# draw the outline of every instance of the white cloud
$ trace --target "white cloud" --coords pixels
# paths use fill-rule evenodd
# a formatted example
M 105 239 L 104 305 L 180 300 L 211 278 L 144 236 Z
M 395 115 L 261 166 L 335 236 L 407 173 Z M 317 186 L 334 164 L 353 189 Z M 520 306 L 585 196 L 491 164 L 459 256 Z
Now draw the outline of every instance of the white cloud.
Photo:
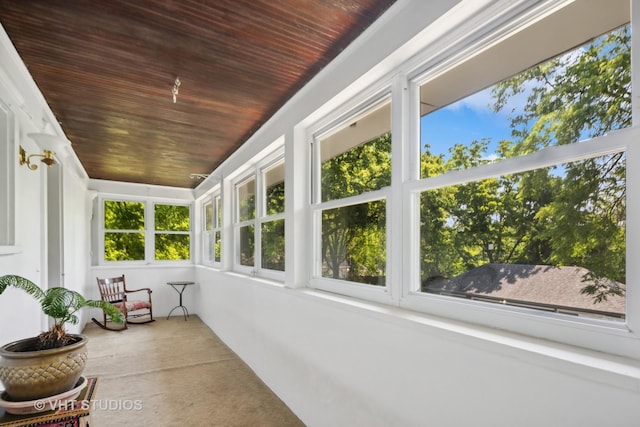
M 484 113 L 488 112 L 493 101 L 491 94 L 491 88 L 487 88 L 460 100 L 446 107 L 448 109 L 454 111 L 458 111 L 464 108 L 470 109 L 478 113 Z
M 495 114 L 492 109 L 493 105 L 495 101 L 491 94 L 493 86 L 475 93 L 444 108 L 456 112 L 466 108 L 478 114 Z M 508 116 L 522 112 L 523 108 L 527 101 L 528 96 L 531 92 L 532 84 L 525 84 L 524 89 L 522 92 L 510 97 L 507 103 L 499 113 L 499 115 Z

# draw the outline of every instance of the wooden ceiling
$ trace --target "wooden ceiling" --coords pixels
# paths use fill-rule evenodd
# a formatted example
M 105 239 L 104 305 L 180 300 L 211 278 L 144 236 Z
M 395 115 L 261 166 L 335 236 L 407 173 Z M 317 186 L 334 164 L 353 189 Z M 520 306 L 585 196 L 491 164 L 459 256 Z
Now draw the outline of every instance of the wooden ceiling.
M 0 0 L 0 21 L 44 96 L 90 178 L 179 187 L 195 188 L 200 181 L 189 178 L 192 173 L 206 174 L 212 171 L 266 122 L 282 105 L 386 10 L 394 0 Z M 171 97 L 176 77 L 180 80 L 176 102 Z

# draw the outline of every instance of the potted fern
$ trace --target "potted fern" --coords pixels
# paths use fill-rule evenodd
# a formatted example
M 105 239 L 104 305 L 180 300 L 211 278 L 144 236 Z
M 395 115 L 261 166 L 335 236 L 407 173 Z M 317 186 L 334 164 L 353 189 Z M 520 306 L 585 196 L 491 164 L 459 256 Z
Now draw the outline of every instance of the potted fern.
M 21 289 L 37 299 L 43 312 L 53 320 L 53 326 L 48 330 L 35 337 L 27 338 L 4 345 L 0 349 L 0 380 L 4 386 L 8 398 L 13 401 L 29 401 L 57 395 L 73 389 L 77 383 L 85 366 L 87 355 L 86 345 L 87 337 L 80 334 L 68 334 L 65 329 L 65 323 L 77 324 L 78 320 L 77 313 L 84 307 L 103 309 L 114 322 L 121 323 L 125 320 L 123 315 L 116 307 L 102 300 L 89 300 L 73 290 L 57 287 L 44 290 L 26 278 L 15 275 L 5 275 L 0 277 L 0 295 L 9 287 Z

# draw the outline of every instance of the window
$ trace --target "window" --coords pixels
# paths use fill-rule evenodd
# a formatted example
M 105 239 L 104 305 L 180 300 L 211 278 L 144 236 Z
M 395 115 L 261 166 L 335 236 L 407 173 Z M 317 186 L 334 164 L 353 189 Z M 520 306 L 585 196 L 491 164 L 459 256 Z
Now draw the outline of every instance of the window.
M 625 152 L 606 155 L 518 173 L 469 182 L 421 192 L 421 220 L 420 249 L 421 269 L 421 291 L 465 298 L 598 318 L 624 319 L 625 313 Z
M 104 261 L 128 261 L 145 260 L 145 204 L 141 202 L 118 201 L 104 200 Z
M 444 72 L 415 82 L 419 100 L 420 146 L 419 178 L 408 194 L 418 212 L 419 237 L 413 240 L 417 259 L 413 293 L 428 299 L 429 310 L 455 310 L 445 302 L 457 299 L 578 316 L 586 323 L 594 319 L 622 324 L 626 317 L 626 255 L 627 141 L 614 132 L 631 126 L 630 26 L 628 5 L 611 12 L 603 1 L 597 7 L 572 4 Z M 566 36 L 529 50 L 530 39 L 540 44 L 543 31 L 563 26 Z M 564 26 L 576 16 L 583 16 L 592 15 L 589 22 Z M 493 63 L 496 58 L 514 55 L 513 46 L 519 46 L 517 57 Z
M 103 249 L 103 261 L 171 261 L 190 260 L 191 232 L 190 205 L 184 205 L 156 203 L 149 201 L 121 200 L 103 200 Z
M 640 319 L 637 313 L 638 290 L 632 286 L 637 267 L 628 260 L 637 258 L 636 222 L 626 220 L 633 207 L 638 131 L 631 121 L 630 12 L 626 0 L 587 2 L 520 2 L 495 21 L 487 9 L 471 20 L 461 19 L 441 42 L 435 42 L 407 56 L 407 61 L 383 75 L 372 71 L 369 88 L 345 102 L 337 96 L 333 111 L 305 130 L 311 137 L 311 199 L 309 204 L 313 246 L 310 285 L 323 290 L 391 304 L 419 312 L 620 354 L 637 354 Z M 388 86 L 392 96 L 367 103 L 357 103 Z
M 260 162 L 250 175 L 246 175 L 235 183 L 234 188 L 236 207 L 235 233 L 236 239 L 236 265 L 239 270 L 270 277 L 281 279 L 285 263 L 285 221 L 284 202 L 285 198 L 284 163 L 282 153 L 269 157 Z
M 155 226 L 155 260 L 190 260 L 190 207 L 182 205 L 154 204 Z
M 391 181 L 391 101 L 385 98 L 348 119 L 334 129 L 316 135 L 314 144 L 316 180 L 314 212 L 318 219 L 315 232 L 319 253 L 313 276 L 386 288 L 387 194 Z
M 204 254 L 203 258 L 206 263 L 216 264 L 221 262 L 221 241 L 222 219 L 222 200 L 220 194 L 218 194 L 213 196 L 212 200 L 208 201 L 203 205 L 204 231 L 204 242 L 203 246 L 204 250 Z
M 236 188 L 236 196 L 238 203 L 238 220 L 237 224 L 239 235 L 238 243 L 239 251 L 239 265 L 254 267 L 255 237 L 255 177 L 252 176 L 240 184 Z
M 272 166 L 266 168 L 261 172 L 264 189 L 264 201 L 265 205 L 263 210 L 264 214 L 261 218 L 261 264 L 262 268 L 281 271 L 284 271 L 285 247 L 284 240 L 285 236 L 284 231 L 284 201 L 285 193 L 284 170 L 284 162 L 281 161 Z

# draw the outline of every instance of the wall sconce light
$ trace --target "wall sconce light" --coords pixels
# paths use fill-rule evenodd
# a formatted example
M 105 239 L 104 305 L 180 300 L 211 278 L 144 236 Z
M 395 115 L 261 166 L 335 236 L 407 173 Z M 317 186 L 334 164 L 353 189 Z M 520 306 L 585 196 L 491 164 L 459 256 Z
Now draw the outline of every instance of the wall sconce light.
M 56 161 L 53 156 L 56 154 L 49 150 L 44 150 L 43 154 L 32 154 L 27 157 L 26 152 L 21 145 L 19 148 L 19 164 L 24 165 L 26 164 L 29 169 L 34 170 L 38 168 L 38 164 L 31 164 L 30 160 L 34 157 L 42 157 L 41 161 L 49 167 L 57 162 Z

